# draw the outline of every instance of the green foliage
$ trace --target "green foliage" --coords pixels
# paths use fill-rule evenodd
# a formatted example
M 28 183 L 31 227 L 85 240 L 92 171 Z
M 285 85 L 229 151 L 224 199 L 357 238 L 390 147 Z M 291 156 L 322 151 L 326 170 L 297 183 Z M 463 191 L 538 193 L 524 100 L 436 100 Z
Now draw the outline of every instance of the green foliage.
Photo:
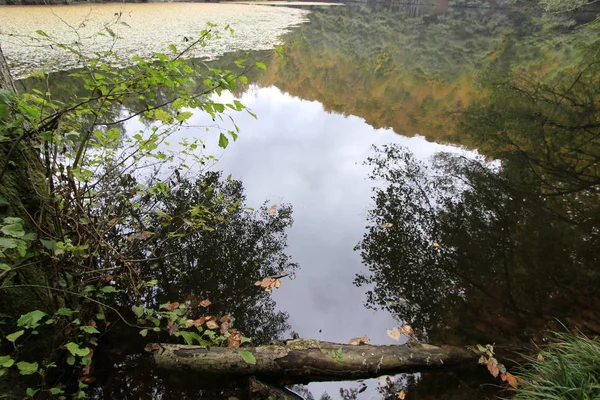
M 549 344 L 541 348 L 538 356 L 530 359 L 528 364 L 525 364 L 517 375 L 519 379 L 517 393 L 513 398 L 518 400 L 543 399 L 569 400 L 596 399 L 600 397 L 600 383 L 597 379 L 600 375 L 600 341 L 579 334 L 561 333 L 555 333 Z
M 250 352 L 246 350 L 239 350 L 238 353 L 243 359 L 246 363 L 253 365 L 257 363 L 255 356 Z
M 343 351 L 341 347 L 337 350 L 331 350 L 330 355 L 331 353 L 332 358 L 337 362 L 342 363 L 344 362 Z
M 198 319 L 191 319 L 190 305 L 167 303 L 160 307 L 152 304 L 157 279 L 142 279 L 138 271 L 150 260 L 162 260 L 162 256 L 143 250 L 180 240 L 197 232 L 213 231 L 238 209 L 240 201 L 227 199 L 206 185 L 206 201 L 195 204 L 188 203 L 176 212 L 165 207 L 176 188 L 198 174 L 199 167 L 215 159 L 202 153 L 203 143 L 200 139 L 186 138 L 172 150 L 167 140 L 199 111 L 220 120 L 229 112 L 249 111 L 238 99 L 224 104 L 214 99 L 224 91 L 235 91 L 237 82 L 249 83 L 244 75 L 250 69 L 240 62 L 237 71 L 216 68 L 202 62 L 192 63 L 184 59 L 187 52 L 219 34 L 212 24 L 182 48 L 171 45 L 168 53 L 156 53 L 149 60 L 136 57 L 126 61 L 110 50 L 87 57 L 75 43 L 61 43 L 45 32 L 38 31 L 39 40 L 74 54 L 81 60 L 81 69 L 69 73 L 83 88 L 66 97 L 53 94 L 52 87 L 33 89 L 19 96 L 0 90 L 0 144 L 6 147 L 9 156 L 24 146 L 32 146 L 40 152 L 46 187 L 36 188 L 47 195 L 30 221 L 8 216 L 0 224 L 0 291 L 25 289 L 44 299 L 45 308 L 32 310 L 7 319 L 8 332 L 2 331 L 2 339 L 14 348 L 12 354 L 0 357 L 0 374 L 36 375 L 40 386 L 26 389 L 25 394 L 32 398 L 39 391 L 85 398 L 95 346 L 108 326 L 117 319 L 138 330 L 145 338 L 149 332 L 165 332 L 178 340 L 205 346 L 224 345 L 238 346 L 247 340 L 240 331 L 232 327 L 228 315 L 204 328 Z M 36 355 L 39 363 L 29 359 L 39 333 L 55 339 L 55 345 Z M 29 281 L 25 272 L 37 264 L 44 265 L 44 285 Z M 224 148 L 237 139 L 239 130 L 234 124 L 236 130 L 223 130 L 219 137 L 219 145 Z M 138 118 L 145 127 L 130 135 L 124 133 L 123 123 Z M 75 393 L 63 388 L 65 376 L 78 376 L 80 381 Z M 136 320 L 131 322 L 118 310 L 131 303 Z M 57 366 L 77 370 L 76 374 L 56 374 L 51 371 Z M 6 177 L 11 159 L 0 166 L 0 182 Z M 119 40 L 110 26 L 106 26 L 104 34 Z M 257 63 L 254 67 L 263 68 L 265 64 Z

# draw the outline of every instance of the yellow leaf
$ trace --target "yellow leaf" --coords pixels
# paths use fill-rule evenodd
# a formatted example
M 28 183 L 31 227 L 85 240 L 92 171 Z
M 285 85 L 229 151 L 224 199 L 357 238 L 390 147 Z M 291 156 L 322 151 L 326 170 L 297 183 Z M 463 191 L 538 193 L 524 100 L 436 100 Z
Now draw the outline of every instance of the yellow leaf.
M 401 390 L 398 394 L 398 399 L 403 400 L 404 400 L 406 396 L 406 392 L 403 390 Z
M 391 330 L 388 330 L 386 331 L 388 336 L 393 339 L 397 341 L 400 339 L 401 331 L 396 327 Z
M 408 336 L 414 335 L 414 331 L 412 327 L 410 325 L 406 324 L 401 327 L 400 326 L 400 331 L 403 335 Z

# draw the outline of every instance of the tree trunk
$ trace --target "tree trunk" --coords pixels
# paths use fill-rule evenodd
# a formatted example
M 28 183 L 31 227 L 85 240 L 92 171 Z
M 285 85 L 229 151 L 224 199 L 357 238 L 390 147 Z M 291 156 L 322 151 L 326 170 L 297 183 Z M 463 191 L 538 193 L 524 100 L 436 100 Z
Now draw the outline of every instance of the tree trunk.
M 0 89 L 9 90 L 16 93 L 16 88 L 14 82 L 10 73 L 6 59 L 3 54 L 1 47 L 0 48 Z
M 195 371 L 203 375 L 254 375 L 287 384 L 315 381 L 345 380 L 376 377 L 381 375 L 423 370 L 453 365 L 465 362 L 476 362 L 477 356 L 472 352 L 464 348 L 444 346 L 438 347 L 425 344 L 403 345 L 348 345 L 308 339 L 289 340 L 283 345 L 270 345 L 244 349 L 214 348 L 207 350 L 201 346 L 162 344 L 151 345 L 150 349 L 158 367 L 173 370 Z M 252 353 L 256 360 L 256 364 L 248 364 L 239 353 L 239 349 Z

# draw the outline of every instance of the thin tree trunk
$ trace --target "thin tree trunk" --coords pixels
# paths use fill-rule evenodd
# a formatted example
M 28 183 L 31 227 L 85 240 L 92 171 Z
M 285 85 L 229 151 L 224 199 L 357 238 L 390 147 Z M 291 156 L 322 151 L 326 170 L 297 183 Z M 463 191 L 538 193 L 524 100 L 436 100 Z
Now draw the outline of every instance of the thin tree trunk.
M 0 46 L 0 89 L 9 90 L 16 93 L 16 88 L 13 80 L 5 57 L 2 51 L 2 49 Z
M 284 344 L 238 349 L 222 348 L 212 348 L 208 350 L 201 346 L 162 344 L 152 345 L 152 352 L 158 367 L 167 369 L 195 371 L 204 375 L 253 375 L 261 377 L 268 377 L 270 381 L 276 380 L 285 384 L 320 381 L 356 379 L 375 377 L 382 375 L 444 367 L 465 362 L 476 362 L 477 356 L 467 349 L 458 347 L 438 347 L 425 344 L 403 345 L 348 345 L 308 339 L 289 340 Z M 256 360 L 256 364 L 248 364 L 239 353 L 241 349 L 250 352 Z

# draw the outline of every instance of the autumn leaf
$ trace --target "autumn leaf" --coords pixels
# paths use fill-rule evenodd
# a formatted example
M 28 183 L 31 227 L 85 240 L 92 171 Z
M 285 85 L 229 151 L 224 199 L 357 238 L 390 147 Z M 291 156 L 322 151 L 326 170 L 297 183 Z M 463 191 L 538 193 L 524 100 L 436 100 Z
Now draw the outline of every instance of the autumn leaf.
M 396 340 L 397 342 L 400 338 L 401 333 L 400 330 L 396 327 L 391 330 L 388 330 L 386 331 L 388 336 L 392 339 Z
M 540 353 L 539 355 L 538 353 L 537 360 L 539 361 L 543 361 L 545 360 L 544 356 Z
M 203 307 L 207 307 L 211 305 L 213 303 L 207 299 L 206 299 L 202 301 L 198 304 Z
M 367 336 L 366 335 L 364 336 L 350 339 L 349 343 L 350 345 L 354 345 L 367 344 L 369 340 Z
M 225 315 L 220 318 L 221 323 L 222 322 L 229 322 L 231 320 L 231 316 L 229 315 Z
M 236 348 L 240 347 L 241 341 L 243 337 L 242 333 L 234 329 L 230 329 L 229 331 L 230 335 L 227 339 L 227 346 L 232 348 Z
M 506 375 L 507 381 L 510 386 L 515 389 L 516 389 L 518 385 L 517 378 L 513 375 L 507 372 Z
M 113 227 L 117 222 L 118 221 L 117 218 L 114 218 L 110 220 L 107 225 L 109 226 L 107 227 Z
M 439 243 L 435 242 L 433 242 L 433 246 L 437 248 L 441 247 Z
M 378 226 L 381 228 L 385 228 L 383 229 L 390 228 L 394 225 L 391 223 L 383 223 Z
M 275 204 L 274 204 L 269 208 L 268 213 L 271 216 L 275 215 L 277 209 L 277 205 Z
M 496 359 L 490 358 L 487 363 L 487 367 L 489 372 L 491 373 L 494 378 L 498 377 L 500 371 L 499 370 Z
M 166 306 L 166 309 L 170 311 L 172 311 L 180 306 L 180 303 L 178 302 L 173 302 Z
M 185 321 L 185 327 L 186 329 L 191 327 L 195 325 L 195 321 L 193 320 L 189 319 Z
M 207 321 L 206 324 L 207 328 L 212 329 L 218 329 L 219 327 L 219 326 L 216 322 L 211 320 L 212 321 Z
M 398 392 L 398 399 L 403 400 L 404 400 L 406 396 L 406 392 L 404 390 L 400 390 L 402 391 Z
M 412 327 L 409 325 L 406 324 L 401 327 L 400 326 L 400 331 L 403 335 L 408 336 L 414 335 L 414 331 Z
M 224 335 L 228 332 L 230 326 L 228 321 L 221 323 L 220 330 L 221 334 Z

